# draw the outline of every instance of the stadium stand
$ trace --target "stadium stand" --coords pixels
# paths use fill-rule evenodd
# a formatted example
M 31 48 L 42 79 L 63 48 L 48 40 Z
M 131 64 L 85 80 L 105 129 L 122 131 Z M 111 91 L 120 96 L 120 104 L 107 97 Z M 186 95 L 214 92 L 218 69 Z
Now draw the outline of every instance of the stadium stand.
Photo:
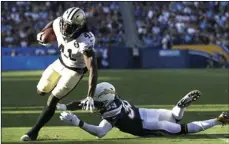
M 144 42 L 145 46 L 150 47 L 157 47 L 165 49 L 171 48 L 172 45 L 187 44 L 214 44 L 223 45 L 227 47 L 229 46 L 229 10 L 229 2 L 144 2 L 133 2 L 134 9 L 133 11 L 136 22 L 137 30 L 140 40 Z M 2 3 L 2 18 L 1 23 L 2 47 L 22 47 L 37 46 L 36 35 L 45 25 L 45 24 L 59 16 L 69 7 L 76 6 L 84 9 L 88 18 L 88 23 L 89 27 L 96 36 L 96 48 L 102 48 L 102 49 L 113 46 L 125 46 L 124 35 L 124 27 L 120 10 L 119 2 L 69 2 L 23 2 L 19 1 L 17 2 L 6 2 Z
M 70 7 L 75 6 L 82 8 L 86 13 L 88 17 L 88 23 L 89 27 L 93 32 L 96 36 L 97 46 L 115 46 L 123 44 L 122 34 L 123 34 L 122 22 L 121 17 L 119 11 L 119 6 L 117 2 L 68 2 L 25 2 L 20 1 L 16 2 L 6 2 L 2 3 L 2 24 L 1 28 L 2 42 L 2 47 L 26 47 L 30 46 L 37 45 L 36 38 L 36 34 L 50 21 L 63 14 L 64 10 Z
M 200 2 L 196 1 L 194 2 L 133 2 L 134 6 L 134 15 L 135 15 L 138 34 L 141 40 L 147 45 L 153 47 L 161 47 L 166 48 L 171 46 L 171 44 L 221 44 L 229 46 L 229 41 L 228 43 L 229 35 L 229 10 L 229 2 Z

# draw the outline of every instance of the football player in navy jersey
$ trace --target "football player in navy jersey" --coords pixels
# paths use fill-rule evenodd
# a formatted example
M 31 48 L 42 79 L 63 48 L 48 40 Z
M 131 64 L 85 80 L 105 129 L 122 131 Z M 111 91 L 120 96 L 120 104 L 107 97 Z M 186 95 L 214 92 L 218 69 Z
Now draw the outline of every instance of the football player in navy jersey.
M 120 99 L 116 93 L 115 88 L 112 84 L 105 82 L 97 84 L 94 97 L 95 106 L 99 111 L 102 117 L 102 120 L 98 126 L 86 123 L 81 120 L 75 115 L 70 112 L 62 112 L 60 118 L 63 121 L 72 125 L 77 126 L 91 134 L 96 136 L 100 138 L 106 135 L 113 127 L 117 127 L 120 131 L 135 135 L 136 136 L 140 136 L 163 135 L 167 134 L 170 135 L 177 135 L 195 133 L 211 128 L 217 125 L 229 123 L 229 115 L 223 112 L 221 115 L 216 118 L 210 119 L 208 120 L 191 122 L 186 124 L 180 124 L 176 122 L 180 121 L 183 117 L 185 108 L 189 106 L 192 102 L 197 100 L 201 95 L 200 91 L 194 90 L 190 92 L 182 98 L 172 110 L 160 109 L 155 109 L 137 108 L 131 104 L 127 101 Z M 62 110 L 70 110 L 81 109 L 80 102 L 72 102 L 66 105 L 62 104 L 57 105 L 57 109 Z

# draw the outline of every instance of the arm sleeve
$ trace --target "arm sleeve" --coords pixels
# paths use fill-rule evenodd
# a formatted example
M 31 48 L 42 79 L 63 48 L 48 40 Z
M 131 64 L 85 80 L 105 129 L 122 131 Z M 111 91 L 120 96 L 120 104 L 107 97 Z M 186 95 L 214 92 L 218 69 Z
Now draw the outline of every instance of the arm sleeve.
M 73 101 L 67 104 L 66 105 L 67 110 L 81 110 L 82 108 L 82 106 L 81 101 Z
M 90 38 L 86 37 L 85 36 L 86 33 L 83 33 L 81 36 L 81 41 L 79 42 L 78 43 L 76 47 L 78 46 L 80 50 L 80 51 L 83 55 L 84 52 L 92 51 L 94 48 L 95 42 L 95 38 L 93 34 L 91 33 L 90 32 L 91 37 Z
M 101 121 L 99 125 L 99 126 L 92 125 L 90 124 L 84 123 L 83 127 L 80 128 L 91 134 L 100 138 L 106 135 L 108 131 L 109 132 L 112 128 L 112 125 L 106 120 L 105 119 Z

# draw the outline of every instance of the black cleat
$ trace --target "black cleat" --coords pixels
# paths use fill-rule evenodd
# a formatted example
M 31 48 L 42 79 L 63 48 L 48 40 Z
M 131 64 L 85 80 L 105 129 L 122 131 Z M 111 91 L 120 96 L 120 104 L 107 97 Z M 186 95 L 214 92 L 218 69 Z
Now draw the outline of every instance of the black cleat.
M 201 96 L 201 92 L 198 90 L 194 90 L 190 92 L 183 97 L 177 104 L 178 107 L 183 108 L 187 107 L 194 101 L 199 100 L 197 99 Z

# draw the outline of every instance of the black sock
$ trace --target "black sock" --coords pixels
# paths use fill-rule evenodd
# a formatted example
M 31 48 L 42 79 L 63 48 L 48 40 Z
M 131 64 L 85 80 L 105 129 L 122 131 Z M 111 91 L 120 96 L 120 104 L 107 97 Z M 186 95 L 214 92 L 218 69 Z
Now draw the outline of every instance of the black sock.
M 31 137 L 35 136 L 34 137 L 33 139 L 37 139 L 36 138 L 38 134 L 38 133 L 43 126 L 52 118 L 55 112 L 56 108 L 56 104 L 58 103 L 59 99 L 55 97 L 53 97 L 50 102 L 49 106 L 47 106 L 45 107 L 40 115 L 40 118 L 39 116 L 38 120 L 31 130 L 26 134 L 30 135 Z

